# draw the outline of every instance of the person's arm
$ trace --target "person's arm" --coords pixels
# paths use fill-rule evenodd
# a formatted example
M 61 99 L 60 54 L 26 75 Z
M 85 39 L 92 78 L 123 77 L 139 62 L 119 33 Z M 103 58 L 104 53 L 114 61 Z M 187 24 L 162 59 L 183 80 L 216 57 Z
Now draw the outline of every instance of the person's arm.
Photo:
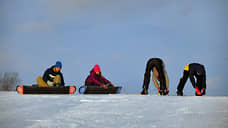
M 154 84 L 157 89 L 159 89 L 159 85 L 157 81 L 157 77 L 156 72 L 157 72 L 155 68 L 153 68 L 153 72 L 152 79 Z
M 102 80 L 104 80 L 105 84 L 111 84 L 111 82 L 105 78 L 106 77 L 101 76 Z
M 91 81 L 93 81 L 93 83 L 97 84 L 95 85 L 103 86 L 103 84 L 99 81 L 93 77 L 91 77 Z
M 194 72 L 192 71 L 190 71 L 189 74 L 190 80 L 194 88 L 196 88 L 196 84 L 194 76 Z
M 204 70 L 203 83 L 203 88 L 207 89 L 206 88 L 206 72 L 204 68 Z
M 112 83 L 104 77 L 102 76 L 103 81 L 104 80 L 106 87 L 107 85 L 110 86 L 114 87 L 114 84 Z
M 65 86 L 64 77 L 63 79 L 63 75 L 64 74 L 60 73 L 61 81 L 61 85 L 64 86 Z
M 48 80 L 49 75 L 48 77 L 49 74 L 49 69 L 48 69 L 44 72 L 43 79 L 46 83 Z

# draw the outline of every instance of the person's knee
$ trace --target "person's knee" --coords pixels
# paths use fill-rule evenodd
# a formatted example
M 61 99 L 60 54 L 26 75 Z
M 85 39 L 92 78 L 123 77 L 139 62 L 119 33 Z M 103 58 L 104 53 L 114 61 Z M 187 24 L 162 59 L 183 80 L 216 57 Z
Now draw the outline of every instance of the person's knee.
M 37 78 L 37 83 L 39 87 L 47 87 L 48 86 L 46 82 L 45 82 L 41 76 L 40 76 L 38 77 Z
M 58 83 L 58 85 L 61 81 L 61 79 L 60 75 L 56 75 L 54 79 L 54 83 Z
M 39 76 L 37 77 L 37 81 L 39 81 L 43 79 L 41 78 L 43 77 Z

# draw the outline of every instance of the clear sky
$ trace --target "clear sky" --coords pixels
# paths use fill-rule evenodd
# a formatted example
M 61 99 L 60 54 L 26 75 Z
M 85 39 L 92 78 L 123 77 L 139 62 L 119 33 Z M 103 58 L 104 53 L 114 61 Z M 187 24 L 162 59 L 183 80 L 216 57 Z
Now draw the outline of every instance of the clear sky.
M 227 75 L 228 55 L 227 47 L 228 37 L 228 17 L 227 0 L 126 0 L 0 0 L 0 72 L 12 71 L 19 72 L 20 78 L 25 85 L 36 83 L 36 77 L 42 75 L 46 69 L 52 65 L 58 60 L 62 61 L 63 65 L 62 71 L 67 85 L 73 84 L 78 87 L 84 84 L 85 79 L 94 65 L 100 64 L 103 75 L 116 85 L 123 86 L 126 93 L 140 93 L 142 86 L 146 63 L 149 58 L 156 57 L 160 57 L 165 63 L 170 82 L 170 94 L 175 94 L 177 85 L 182 74 L 184 66 L 189 63 L 196 62 L 205 65 L 207 76 L 207 95 L 228 95 Z M 192 94 L 194 90 L 189 79 L 183 92 L 187 94 Z M 150 93 L 157 93 L 152 81 L 150 87 Z

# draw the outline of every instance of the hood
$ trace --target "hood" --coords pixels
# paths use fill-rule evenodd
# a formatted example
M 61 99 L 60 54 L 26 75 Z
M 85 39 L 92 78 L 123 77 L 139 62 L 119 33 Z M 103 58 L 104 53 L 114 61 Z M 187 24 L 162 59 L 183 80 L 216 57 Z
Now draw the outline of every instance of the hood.
M 90 72 L 91 75 L 96 75 L 95 71 L 96 72 L 101 72 L 100 67 L 100 66 L 96 64 Z

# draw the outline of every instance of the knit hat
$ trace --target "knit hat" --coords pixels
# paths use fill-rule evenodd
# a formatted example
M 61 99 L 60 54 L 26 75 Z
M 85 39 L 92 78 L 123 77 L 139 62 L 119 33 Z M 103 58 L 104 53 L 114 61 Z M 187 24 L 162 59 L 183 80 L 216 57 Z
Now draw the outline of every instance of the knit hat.
M 102 72 L 100 70 L 100 66 L 97 64 L 96 64 L 93 69 L 95 73 L 96 72 Z
M 57 61 L 55 65 L 55 67 L 59 67 L 62 68 L 62 63 L 59 61 Z

